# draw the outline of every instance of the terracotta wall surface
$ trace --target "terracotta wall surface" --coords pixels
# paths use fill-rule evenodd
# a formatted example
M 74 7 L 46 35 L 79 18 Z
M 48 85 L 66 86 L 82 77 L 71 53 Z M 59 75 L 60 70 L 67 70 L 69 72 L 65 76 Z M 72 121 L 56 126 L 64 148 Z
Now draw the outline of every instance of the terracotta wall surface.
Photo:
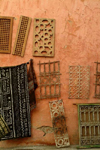
M 14 17 L 12 41 L 12 48 L 13 48 L 20 16 L 21 15 L 32 17 L 32 21 L 24 57 L 15 56 L 11 54 L 0 54 L 0 66 L 6 66 L 17 65 L 29 61 L 30 58 L 33 58 L 35 70 L 37 77 L 39 83 L 39 77 L 38 79 L 39 71 L 39 66 L 37 65 L 39 61 L 44 62 L 60 60 L 61 83 L 61 99 L 63 99 L 66 119 L 67 129 L 68 127 L 68 132 L 71 144 L 74 145 L 78 144 L 79 139 L 78 124 L 78 119 L 77 106 L 73 105 L 73 103 L 96 103 L 100 102 L 100 100 L 93 98 L 94 94 L 94 89 L 95 89 L 94 85 L 95 79 L 94 75 L 95 71 L 95 67 L 94 61 L 100 61 L 100 5 L 100 0 L 0 0 L 0 16 L 12 16 Z M 31 118 L 32 128 L 31 127 L 32 136 L 28 138 L 10 140 L 6 141 L 0 141 L 0 147 L 6 147 L 28 145 L 44 144 L 51 145 L 55 144 L 54 138 L 54 134 L 50 133 L 45 136 L 43 136 L 44 133 L 40 130 L 35 129 L 42 126 L 52 126 L 51 118 L 50 113 L 49 106 L 49 102 L 57 99 L 52 99 L 38 100 L 39 94 L 39 87 L 36 91 L 37 105 L 36 109 L 32 110 L 31 114 Z M 52 18 L 56 20 L 55 35 L 55 58 L 37 57 L 32 57 L 33 37 L 33 18 L 42 18 Z M 90 65 L 90 95 L 88 100 L 84 99 L 80 100 L 74 99 L 68 99 L 68 90 L 69 76 L 68 71 L 69 65 Z

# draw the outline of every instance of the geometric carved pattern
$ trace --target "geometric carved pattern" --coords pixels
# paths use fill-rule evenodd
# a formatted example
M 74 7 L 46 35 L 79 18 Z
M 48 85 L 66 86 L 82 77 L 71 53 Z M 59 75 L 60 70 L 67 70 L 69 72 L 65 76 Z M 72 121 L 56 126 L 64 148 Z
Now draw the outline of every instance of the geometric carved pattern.
M 49 102 L 49 104 L 51 115 L 52 122 L 53 126 L 55 139 L 56 147 L 60 148 L 61 147 L 65 147 L 70 145 L 69 139 L 67 131 L 66 121 L 63 105 L 63 101 L 61 100 L 57 100 L 55 101 Z
M 82 99 L 88 99 L 89 97 L 89 89 L 90 73 L 90 67 L 88 66 L 69 66 L 69 99 L 74 99 L 72 98 L 80 99 L 84 98 Z
M 40 63 L 39 61 L 39 70 L 40 74 L 39 72 L 40 82 L 40 86 L 39 84 L 40 90 L 40 96 L 39 100 L 40 99 L 54 98 L 58 97 L 56 98 L 60 97 L 60 85 L 61 87 L 60 80 L 60 63 L 59 61 L 51 62 L 50 61 L 47 63 Z
M 21 16 L 20 19 L 18 28 L 16 37 L 14 46 L 13 53 L 11 54 L 22 56 L 23 58 L 24 54 L 25 48 L 28 36 L 30 26 L 31 22 L 31 18 L 25 16 Z
M 91 145 L 95 145 L 99 144 L 100 146 L 100 104 L 79 104 L 78 106 L 79 126 L 79 134 L 80 146 Z
M 10 130 L 8 126 L 1 115 L 0 116 L 0 139 L 4 137 L 4 136 L 10 132 Z
M 8 139 L 20 137 L 26 137 L 31 135 L 30 128 L 30 111 L 29 98 L 29 94 L 27 76 L 27 64 L 22 64 L 22 65 L 11 67 L 1 67 L 0 70 L 0 114 L 2 115 L 10 130 L 11 131 L 9 135 L 8 135 L 1 139 Z
M 96 72 L 95 77 L 96 75 L 95 86 L 95 96 L 93 97 L 98 98 L 100 99 L 100 63 L 98 62 L 96 62 Z
M 41 56 L 54 57 L 54 38 L 55 24 L 55 20 L 53 19 L 45 19 L 41 18 L 43 19 L 36 18 L 35 20 L 34 18 L 34 33 L 33 48 L 33 56 Z
M 3 17 L 5 16 L 1 17 L 0 15 L 0 53 L 10 53 L 11 49 L 12 34 L 13 21 L 13 17 Z

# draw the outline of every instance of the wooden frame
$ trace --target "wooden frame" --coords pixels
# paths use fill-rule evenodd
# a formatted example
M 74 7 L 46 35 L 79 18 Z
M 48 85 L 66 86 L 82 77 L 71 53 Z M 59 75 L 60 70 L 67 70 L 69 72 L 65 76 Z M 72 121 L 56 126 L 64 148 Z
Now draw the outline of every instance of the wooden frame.
M 94 74 L 95 76 L 95 85 L 94 83 L 95 87 L 95 93 L 94 98 L 96 98 L 100 99 L 100 62 L 95 62 L 96 64 L 96 74 Z
M 100 145 L 99 144 L 95 144 L 83 145 L 81 143 L 81 138 L 82 130 L 81 132 L 80 127 L 82 124 L 82 118 L 80 118 L 80 106 L 95 106 L 93 107 L 98 106 L 100 106 L 100 103 L 92 103 L 90 104 L 77 104 L 78 106 L 78 117 L 79 131 L 79 146 L 77 147 L 78 149 L 85 148 L 96 148 L 100 147 Z M 96 125 L 95 124 L 92 124 L 92 127 L 94 125 L 95 128 Z M 90 129 L 89 132 L 92 132 L 90 130 L 92 129 Z M 93 140 L 93 135 L 92 138 L 91 140 Z M 100 122 L 99 120 L 98 124 Z M 91 127 L 91 126 L 89 123 L 90 127 Z M 86 130 L 85 132 L 87 133 Z M 85 124 L 86 124 L 86 123 L 85 122 Z M 99 136 L 99 135 L 98 134 L 98 136 Z M 96 138 L 96 137 L 95 136 L 95 138 Z M 99 137 L 98 138 L 99 140 Z M 85 139 L 86 141 L 86 138 Z
M 13 17 L 4 16 L 0 16 L 0 20 L 4 20 L 2 19 L 6 20 L 10 20 L 10 27 L 9 38 L 8 36 L 9 40 L 7 48 L 8 46 L 8 50 L 6 50 L 6 47 L 4 48 L 5 50 L 2 49 L 2 45 L 0 48 L 0 53 L 11 53 L 11 49 L 12 37 L 13 21 Z M 5 40 L 1 38 L 3 37 L 1 37 L 2 35 L 2 33 L 1 34 L 0 39 L 2 39 L 0 41 L 2 42 L 0 44 L 3 45 L 2 41 Z M 2 32 L 2 31 L 1 27 L 0 30 L 0 32 Z M 4 38 L 5 38 L 6 35 L 4 35 Z M 4 44 L 5 46 L 5 43 Z M 7 43 L 6 42 L 6 44 L 7 44 Z
M 14 46 L 13 51 L 12 55 L 13 54 L 14 55 L 18 55 L 22 57 L 24 56 L 25 48 L 27 40 L 30 27 L 31 21 L 32 19 L 28 17 L 25 16 L 21 16 L 19 22 L 18 28 L 17 32 Z M 25 29 L 25 25 L 26 24 L 22 25 L 21 24 L 24 18 L 27 19 L 28 19 L 26 26 L 27 26 L 26 28 L 26 32 Z M 23 30 L 24 32 L 25 30 L 25 34 L 22 33 L 22 39 L 23 37 L 22 42 L 20 42 L 21 32 L 22 28 L 21 30 L 22 26 L 24 27 Z M 19 44 L 19 43 L 21 43 L 20 47 Z
M 39 64 L 39 82 L 40 94 L 40 98 L 38 99 L 44 99 L 53 98 L 57 98 L 61 96 L 61 90 L 60 75 L 61 75 L 60 70 L 60 61 L 57 61 L 51 62 L 50 61 L 48 62 L 41 63 L 39 62 L 38 66 Z M 45 91 L 44 93 L 42 92 Z

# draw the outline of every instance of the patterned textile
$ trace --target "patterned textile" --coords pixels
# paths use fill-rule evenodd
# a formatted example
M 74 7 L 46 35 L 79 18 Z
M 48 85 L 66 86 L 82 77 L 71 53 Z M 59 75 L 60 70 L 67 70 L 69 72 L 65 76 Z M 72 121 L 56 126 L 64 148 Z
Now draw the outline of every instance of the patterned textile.
M 31 58 L 29 62 L 27 65 L 27 73 L 28 77 L 29 91 L 29 96 L 31 109 L 34 109 L 36 107 L 36 103 L 35 92 L 36 88 L 38 87 L 35 73 L 33 66 L 33 61 Z
M 29 96 L 28 82 L 27 73 L 27 63 L 12 67 L 1 67 L 0 70 L 0 113 L 3 117 L 7 124 L 11 132 L 3 138 L 1 139 L 9 139 L 21 137 L 27 137 L 31 136 L 31 131 L 30 114 Z
M 8 126 L 2 116 L 0 114 L 0 139 L 4 137 L 6 136 L 4 135 L 7 135 L 10 131 L 9 127 Z

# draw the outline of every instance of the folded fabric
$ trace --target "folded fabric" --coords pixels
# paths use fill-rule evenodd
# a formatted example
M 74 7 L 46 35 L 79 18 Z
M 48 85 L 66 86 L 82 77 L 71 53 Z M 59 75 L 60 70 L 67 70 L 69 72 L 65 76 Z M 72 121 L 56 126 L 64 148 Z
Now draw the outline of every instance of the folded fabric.
M 2 116 L 0 114 L 0 139 L 4 137 L 6 136 L 4 135 L 7 135 L 10 131 L 9 127 L 8 126 Z
M 9 139 L 21 137 L 27 137 L 31 136 L 31 130 L 30 113 L 29 94 L 28 84 L 27 67 L 27 63 L 25 63 L 20 65 L 12 67 L 0 67 L 0 113 L 3 117 L 7 124 L 10 130 L 10 133 L 3 138 L 1 138 L 2 140 L 5 139 Z
M 36 100 L 35 95 L 35 91 L 38 86 L 35 73 L 33 66 L 33 61 L 31 58 L 29 62 L 27 65 L 27 73 L 28 77 L 29 91 L 29 96 L 30 102 L 31 110 L 35 108 L 36 106 Z

